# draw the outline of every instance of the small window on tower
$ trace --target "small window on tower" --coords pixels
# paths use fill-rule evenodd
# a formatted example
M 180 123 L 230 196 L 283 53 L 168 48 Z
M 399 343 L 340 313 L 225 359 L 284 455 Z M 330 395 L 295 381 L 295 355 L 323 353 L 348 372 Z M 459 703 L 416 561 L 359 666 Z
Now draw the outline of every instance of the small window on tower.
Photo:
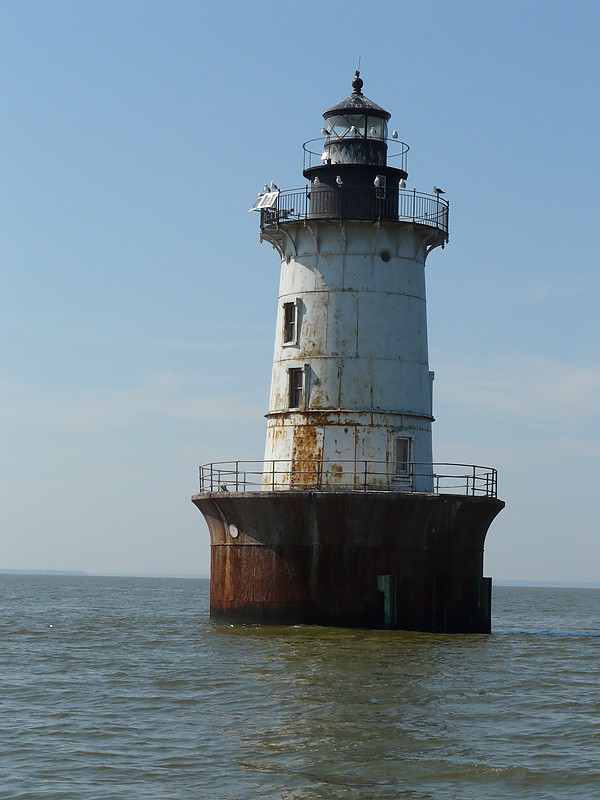
M 288 404 L 289 408 L 300 408 L 302 404 L 303 376 L 303 370 L 300 368 L 293 368 L 288 370 L 289 389 L 288 392 Z
M 379 199 L 386 199 L 386 187 L 387 181 L 385 175 L 377 175 L 374 180 L 375 192 L 375 196 Z
M 394 441 L 394 451 L 395 473 L 396 477 L 402 477 L 409 474 L 410 464 L 410 451 L 411 439 L 407 437 L 396 437 Z
M 287 302 L 283 304 L 283 340 L 284 344 L 297 344 L 297 306 L 295 302 Z

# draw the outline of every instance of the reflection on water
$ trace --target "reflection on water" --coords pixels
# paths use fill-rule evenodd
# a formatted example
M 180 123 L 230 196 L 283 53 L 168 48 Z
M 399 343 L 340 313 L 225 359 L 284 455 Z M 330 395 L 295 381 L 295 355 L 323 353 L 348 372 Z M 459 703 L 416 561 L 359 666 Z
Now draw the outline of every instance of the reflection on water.
M 287 797 L 330 797 L 334 786 L 344 786 L 348 797 L 455 797 L 459 785 L 462 797 L 478 797 L 482 780 L 499 789 L 543 787 L 549 797 L 551 775 L 557 787 L 574 785 L 567 763 L 588 774 L 591 757 L 589 683 L 573 691 L 573 668 L 580 668 L 581 648 L 599 636 L 598 628 L 569 632 L 535 630 L 530 621 L 528 633 L 464 636 L 309 628 L 282 629 L 270 628 L 220 628 L 215 634 L 231 641 L 243 660 L 238 664 L 254 676 L 244 675 L 245 684 L 252 682 L 260 699 L 261 714 L 252 709 L 237 737 L 245 757 L 237 763 L 246 771 L 276 776 L 282 787 L 287 774 Z M 497 590 L 500 620 L 508 628 L 527 627 L 526 607 L 549 626 L 543 608 L 564 606 L 560 599 L 509 588 Z M 572 617 L 584 625 L 592 620 L 590 612 L 571 603 Z M 572 754 L 565 758 L 564 735 L 572 737 Z M 254 672 L 258 652 L 262 667 Z

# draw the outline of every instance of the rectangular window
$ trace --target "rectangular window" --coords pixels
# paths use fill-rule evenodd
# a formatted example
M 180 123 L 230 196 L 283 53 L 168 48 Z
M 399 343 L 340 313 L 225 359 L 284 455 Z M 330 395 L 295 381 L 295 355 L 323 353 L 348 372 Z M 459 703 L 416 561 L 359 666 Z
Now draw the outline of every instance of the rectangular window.
M 410 461 L 411 439 L 407 437 L 396 437 L 394 441 L 394 451 L 395 473 L 396 477 L 401 477 L 409 475 L 410 465 Z
M 288 398 L 289 408 L 301 408 L 302 404 L 303 376 L 303 370 L 300 368 L 293 368 L 288 370 L 289 389 Z
M 283 332 L 283 343 L 296 343 L 297 321 L 297 306 L 295 302 L 287 302 L 283 304 L 283 321 L 284 325 Z
M 375 190 L 375 194 L 376 198 L 381 199 L 386 199 L 386 176 L 382 175 L 377 175 L 374 180 Z

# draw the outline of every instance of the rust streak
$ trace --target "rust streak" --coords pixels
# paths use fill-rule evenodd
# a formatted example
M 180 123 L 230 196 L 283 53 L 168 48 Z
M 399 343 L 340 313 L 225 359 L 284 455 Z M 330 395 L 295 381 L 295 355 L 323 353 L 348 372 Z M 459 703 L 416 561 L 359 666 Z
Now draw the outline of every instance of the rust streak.
M 318 486 L 320 478 L 320 469 L 322 458 L 323 439 L 321 429 L 311 425 L 301 425 L 296 427 L 294 431 L 291 476 L 291 484 L 298 487 L 311 488 Z

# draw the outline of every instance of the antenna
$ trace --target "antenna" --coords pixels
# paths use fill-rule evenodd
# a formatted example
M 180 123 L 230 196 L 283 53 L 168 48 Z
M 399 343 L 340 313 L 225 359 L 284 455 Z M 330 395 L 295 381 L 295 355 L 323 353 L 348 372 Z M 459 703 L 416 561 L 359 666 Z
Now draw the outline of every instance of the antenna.
M 357 71 L 360 72 L 361 58 L 363 57 L 360 55 L 359 54 L 358 63 Z

